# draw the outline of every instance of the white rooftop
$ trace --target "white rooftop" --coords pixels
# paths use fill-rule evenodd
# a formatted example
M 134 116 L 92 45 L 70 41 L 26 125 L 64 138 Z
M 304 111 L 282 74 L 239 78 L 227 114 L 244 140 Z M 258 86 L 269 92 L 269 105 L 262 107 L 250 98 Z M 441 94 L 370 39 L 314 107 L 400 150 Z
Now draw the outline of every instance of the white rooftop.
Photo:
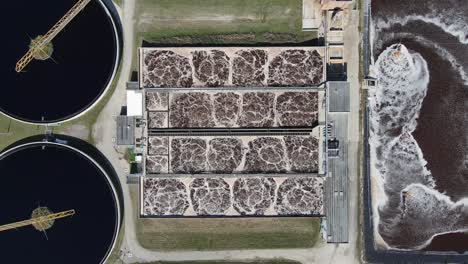
M 142 91 L 138 90 L 127 90 L 127 116 L 139 116 L 139 117 L 143 116 L 143 95 Z

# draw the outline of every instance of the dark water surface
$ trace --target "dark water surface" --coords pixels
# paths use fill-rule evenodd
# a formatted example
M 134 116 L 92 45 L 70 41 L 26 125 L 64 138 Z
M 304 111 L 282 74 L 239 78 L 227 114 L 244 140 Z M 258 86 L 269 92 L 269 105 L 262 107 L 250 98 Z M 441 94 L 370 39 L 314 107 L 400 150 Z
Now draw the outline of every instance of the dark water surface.
M 113 242 L 117 224 L 116 202 L 111 188 L 103 173 L 86 157 L 65 147 L 47 145 L 43 150 L 41 144 L 23 148 L 0 159 L 0 225 L 30 218 L 32 212 L 38 205 L 45 206 L 56 212 L 72 209 L 77 210 L 74 216 L 56 220 L 52 228 L 47 231 L 47 236 L 30 226 L 8 231 L 0 232 L 0 248 L 1 258 L 0 263 L 44 263 L 51 264 L 58 263 L 62 264 L 66 263 L 89 264 L 100 263 L 107 254 L 110 247 Z
M 424 249 L 424 250 L 429 251 L 447 251 L 447 249 L 450 249 L 451 251 L 455 251 L 459 253 L 463 253 L 468 250 L 467 249 L 466 241 L 467 241 L 468 234 L 460 232 L 458 233 L 443 234 L 435 237 L 434 238 L 431 244 Z
M 54 51 L 51 59 L 44 61 L 33 60 L 20 74 L 15 72 L 15 63 L 27 52 L 30 39 L 46 33 L 76 2 L 75 0 L 45 1 L 15 0 L 2 3 L 2 14 L 0 18 L 0 25 L 3 36 L 0 45 L 0 72 L 2 79 L 0 101 L 0 110 L 16 118 L 32 122 L 51 122 L 64 120 L 81 112 L 93 103 L 104 91 L 114 70 L 114 66 L 116 58 L 116 40 L 112 22 L 101 3 L 96 0 L 91 1 L 53 40 Z
M 453 26 L 468 24 L 468 1 L 443 1 L 431 0 L 427 1 L 375 0 L 372 4 L 372 12 L 374 24 L 380 19 L 393 24 L 389 29 L 377 30 L 378 37 L 374 42 L 374 52 L 376 56 L 389 45 L 396 43 L 402 43 L 410 50 L 420 53 L 427 62 L 430 74 L 430 80 L 426 96 L 423 102 L 417 128 L 413 135 L 417 141 L 427 162 L 427 167 L 431 172 L 435 180 L 436 190 L 449 196 L 453 201 L 457 201 L 468 196 L 468 168 L 465 161 L 468 156 L 468 88 L 460 74 L 460 69 L 468 69 L 468 45 L 460 42 L 458 38 L 444 31 L 444 29 L 431 23 L 416 21 L 403 25 L 394 22 L 393 17 L 400 19 L 410 15 L 430 16 L 439 13 L 438 19 Z M 468 234 L 464 233 L 438 235 L 424 250 L 433 251 L 453 251 L 462 252 L 468 250 Z M 437 46 L 449 52 L 460 63 L 459 68 L 448 60 L 448 56 L 444 55 Z M 403 234 L 401 240 L 405 239 Z

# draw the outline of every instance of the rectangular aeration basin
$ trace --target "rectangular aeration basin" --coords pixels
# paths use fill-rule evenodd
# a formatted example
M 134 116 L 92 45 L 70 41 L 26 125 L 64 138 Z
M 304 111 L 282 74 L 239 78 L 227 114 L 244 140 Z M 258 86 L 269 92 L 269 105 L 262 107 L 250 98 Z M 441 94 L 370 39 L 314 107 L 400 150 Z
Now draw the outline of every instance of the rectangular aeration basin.
M 146 91 L 146 106 L 149 129 L 170 128 L 264 128 L 287 127 L 314 127 L 318 124 L 320 99 L 322 99 L 321 92 L 303 91 L 299 92 L 281 91 L 275 92 L 249 91 L 225 91 L 169 92 L 164 92 L 151 89 Z
M 140 88 L 188 87 L 222 87 L 226 86 L 241 87 L 263 87 L 267 86 L 278 87 L 315 87 L 324 82 L 325 78 L 324 47 L 257 47 L 253 48 L 245 47 L 193 47 L 187 48 L 140 48 Z
M 143 177 L 140 181 L 140 199 L 141 209 L 140 213 L 142 217 L 192 217 L 215 216 L 219 217 L 262 216 L 322 216 L 324 212 L 323 203 L 323 197 L 324 179 L 320 177 L 290 177 L 218 178 L 192 178 L 188 177 L 172 178 L 155 178 Z
M 146 161 L 146 174 L 257 174 L 266 173 L 317 174 L 319 163 L 319 145 L 317 136 L 298 136 L 291 135 L 287 136 L 149 136 L 148 141 Z

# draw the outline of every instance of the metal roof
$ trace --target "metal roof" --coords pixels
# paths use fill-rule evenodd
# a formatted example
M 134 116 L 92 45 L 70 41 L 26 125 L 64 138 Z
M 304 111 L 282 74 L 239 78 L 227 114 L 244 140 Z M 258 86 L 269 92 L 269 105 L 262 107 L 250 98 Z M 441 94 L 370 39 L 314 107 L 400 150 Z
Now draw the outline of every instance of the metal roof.
M 340 81 L 328 81 L 329 101 L 329 112 L 350 112 L 350 86 L 348 82 Z
M 126 85 L 126 89 L 129 90 L 138 90 L 140 89 L 139 84 L 137 81 L 135 82 L 127 82 Z
M 327 220 L 327 231 L 328 237 L 327 241 L 330 243 L 348 243 L 348 174 L 348 137 L 347 133 L 348 127 L 348 113 L 329 113 L 329 119 L 334 122 L 334 126 L 336 138 L 339 142 L 339 153 L 338 157 L 330 158 L 328 160 L 329 175 L 326 179 L 325 188 L 325 209 Z
M 135 125 L 135 119 L 134 117 L 126 116 L 118 116 L 117 119 L 116 133 L 117 137 L 117 145 L 134 145 Z

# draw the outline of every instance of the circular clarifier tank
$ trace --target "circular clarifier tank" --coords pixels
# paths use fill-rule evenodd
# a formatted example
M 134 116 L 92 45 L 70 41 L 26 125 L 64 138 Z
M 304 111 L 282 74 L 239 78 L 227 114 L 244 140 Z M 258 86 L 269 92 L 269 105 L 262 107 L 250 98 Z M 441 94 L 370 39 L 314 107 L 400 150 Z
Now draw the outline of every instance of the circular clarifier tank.
M 120 40 L 118 26 L 118 18 L 114 19 L 112 2 L 105 0 L 91 0 L 84 8 L 44 49 L 41 59 L 34 59 L 26 66 L 22 72 L 16 72 L 15 66 L 19 59 L 23 57 L 37 38 L 43 35 L 63 17 L 79 0 L 44 1 L 16 0 L 3 3 L 2 7 L 3 13 L 0 17 L 0 25 L 3 37 L 0 43 L 0 73 L 2 77 L 2 86 L 0 100 L 0 111 L 12 118 L 30 123 L 55 123 L 69 120 L 81 115 L 98 103 L 108 89 L 115 75 L 120 55 Z
M 104 263 L 114 246 L 121 222 L 121 190 L 117 177 L 104 157 L 93 147 L 88 144 L 72 138 L 47 143 L 38 138 L 17 144 L 0 154 L 0 176 L 2 183 L 0 187 L 0 225 L 7 224 L 30 219 L 33 211 L 39 207 L 45 207 L 55 213 L 70 210 L 75 210 L 75 215 L 55 220 L 52 226 L 43 232 L 39 231 L 32 225 L 0 232 L 0 242 L 2 263 L 44 263 L 53 264 L 57 263 L 82 264 Z

